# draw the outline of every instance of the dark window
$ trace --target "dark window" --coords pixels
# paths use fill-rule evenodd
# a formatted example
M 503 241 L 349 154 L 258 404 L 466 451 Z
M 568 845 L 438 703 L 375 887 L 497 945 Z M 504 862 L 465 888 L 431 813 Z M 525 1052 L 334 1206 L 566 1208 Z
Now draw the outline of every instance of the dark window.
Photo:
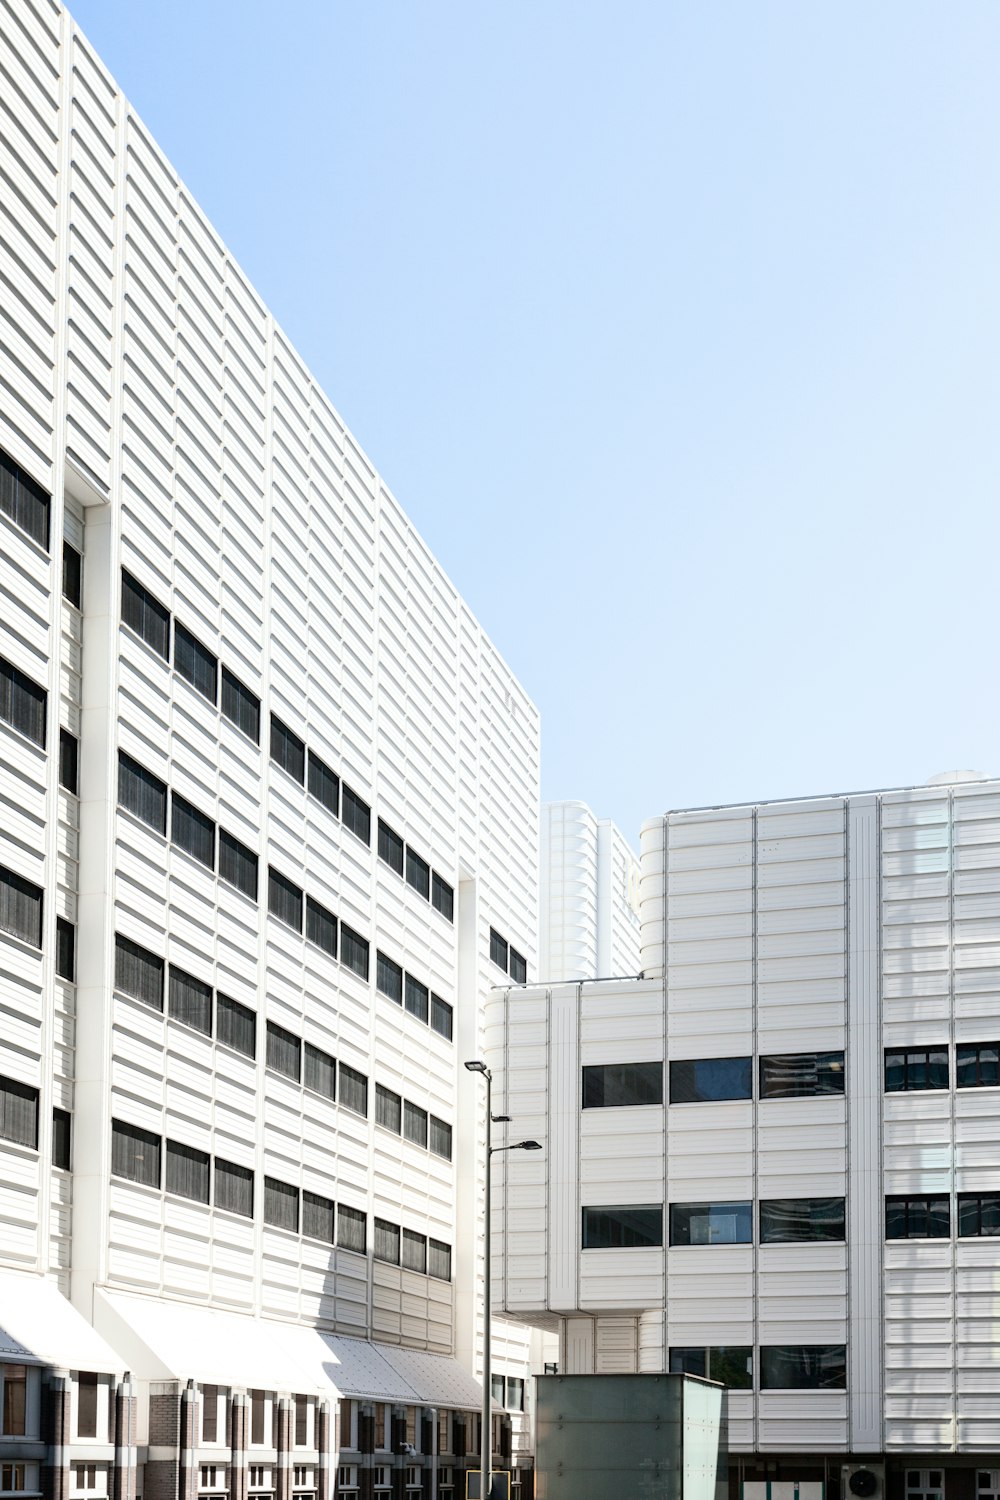
M 426 1236 L 404 1228 L 402 1234 L 402 1267 L 426 1275 L 427 1263 L 427 1240 Z
M 43 890 L 8 869 L 0 867 L 0 930 L 9 934 L 38 949 L 42 947 Z
M 670 1063 L 670 1104 L 730 1100 L 751 1098 L 751 1059 L 746 1057 L 678 1061 Z
M 430 868 L 427 862 L 408 846 L 406 850 L 406 882 L 427 900 L 430 895 Z
M 156 1188 L 160 1187 L 160 1170 L 161 1142 L 160 1137 L 140 1128 L 113 1119 L 112 1124 L 112 1173 L 125 1179 Z
M 508 1410 L 519 1412 L 524 1410 L 524 1378 L 507 1376 L 507 1391 L 506 1406 Z
M 301 934 L 303 922 L 303 894 L 300 888 L 273 868 L 269 866 L 268 901 L 269 913 Z
M 339 817 L 340 787 L 339 777 L 316 755 L 310 750 L 308 756 L 308 791 L 335 817 Z
M 495 930 L 490 928 L 490 960 L 506 973 L 509 967 L 508 946 L 507 941 Z
M 220 1389 L 217 1385 L 201 1384 L 200 1389 L 202 1405 L 201 1440 L 203 1445 L 215 1445 L 218 1437 L 218 1402 Z
M 946 1046 L 898 1050 L 885 1050 L 885 1088 L 886 1092 L 947 1089 L 949 1085 L 948 1051 Z
M 1000 1236 L 1000 1193 L 986 1193 L 984 1194 L 958 1194 L 958 1233 L 960 1237 Z
M 174 844 L 210 870 L 215 869 L 215 848 L 216 826 L 213 820 L 204 815 L 185 799 L 174 792 L 171 798 L 171 839 Z
M 260 742 L 260 700 L 232 673 L 224 666 L 221 675 L 222 686 L 221 699 L 221 707 L 223 715 L 256 744 Z
M 340 960 L 343 965 L 367 981 L 369 976 L 369 942 L 342 921 L 340 933 L 341 945 Z
M 62 917 L 58 917 L 56 939 L 56 974 L 70 982 L 75 982 L 75 946 L 76 928 L 72 923 Z
M 38 1089 L 9 1078 L 0 1078 L 0 1138 L 33 1149 L 37 1149 L 38 1139 L 38 1115 L 39 1093 Z
M 994 1043 L 958 1043 L 956 1050 L 956 1084 L 957 1088 L 992 1087 L 1000 1085 L 1000 1044 Z
M 806 1054 L 780 1055 L 760 1057 L 760 1099 L 791 1098 L 844 1093 L 845 1083 L 844 1052 L 825 1052 Z
M 310 1191 L 303 1191 L 303 1235 L 331 1244 L 335 1243 L 335 1205 L 333 1201 Z
M 81 1371 L 77 1375 L 77 1415 L 76 1434 L 78 1438 L 95 1438 L 97 1434 L 97 1414 L 99 1379 L 97 1373 Z
M 169 658 L 170 612 L 123 567 L 121 606 L 123 623 L 141 637 L 151 649 L 166 662 Z
M 373 1253 L 376 1260 L 398 1265 L 400 1261 L 400 1226 L 376 1217 L 374 1221 L 374 1238 Z
M 429 1146 L 432 1153 L 436 1154 L 449 1161 L 452 1159 L 452 1126 L 432 1115 L 429 1122 Z
M 306 938 L 334 959 L 337 955 L 337 920 L 333 913 L 309 896 L 306 902 Z
M 44 748 L 46 736 L 46 716 L 47 692 L 32 679 L 4 658 L 0 658 L 0 719 L 37 745 Z
M 451 1042 L 453 1036 L 453 1008 L 437 994 L 431 994 L 430 1022 L 431 1028 Z
M 371 845 L 371 807 L 345 783 L 342 787 L 342 821 L 345 827 L 363 841 L 367 847 Z
M 845 1199 L 832 1198 L 762 1200 L 759 1205 L 759 1239 L 761 1244 L 777 1243 L 825 1241 L 843 1241 L 846 1236 L 845 1213 Z
M 663 1105 L 663 1065 L 659 1061 L 602 1065 L 589 1065 L 583 1067 L 583 1108 L 589 1108 Z
M 0 450 L 0 511 L 22 529 L 41 547 L 48 551 L 50 500 L 48 493 L 9 455 Z
M 760 1385 L 762 1390 L 777 1389 L 846 1389 L 846 1346 L 817 1346 L 765 1346 L 760 1348 Z
M 401 1097 L 381 1084 L 376 1084 L 376 1123 L 398 1135 L 402 1133 L 402 1104 Z
M 405 975 L 405 1009 L 425 1023 L 428 1021 L 429 1002 L 429 994 L 428 987 L 417 980 L 410 974 Z
M 670 1205 L 670 1246 L 752 1243 L 752 1203 L 746 1202 L 696 1203 L 675 1203 Z
M 219 829 L 219 877 L 256 902 L 258 894 L 258 857 L 254 852 L 225 830 Z
M 310 1402 L 307 1397 L 298 1395 L 294 1398 L 295 1412 L 295 1446 L 306 1447 L 308 1443 L 308 1419 Z M 333 1244 L 332 1223 L 331 1217 L 331 1232 L 329 1236 L 325 1235 L 320 1236 Z M 331 1202 L 330 1208 L 332 1216 L 333 1205 Z M 306 1199 L 314 1195 L 306 1194 Z M 324 1203 L 328 1200 L 318 1200 Z
M 215 1191 L 215 1208 L 235 1213 L 247 1218 L 253 1218 L 253 1189 L 254 1175 L 252 1169 L 216 1157 L 214 1165 Z
M 428 1137 L 428 1112 L 407 1100 L 404 1104 L 403 1115 L 403 1132 L 404 1138 L 426 1149 Z
M 166 834 L 167 806 L 167 786 L 161 779 L 145 769 L 123 751 L 119 751 L 118 764 L 118 802 L 120 806 L 162 835 Z
M 75 607 L 80 608 L 82 600 L 82 558 L 80 552 L 64 539 L 63 551 L 62 594 Z
M 368 1080 L 366 1076 L 348 1065 L 340 1063 L 340 1104 L 360 1116 L 367 1116 L 368 1092 Z
M 266 1063 L 267 1067 L 297 1082 L 300 1078 L 301 1062 L 301 1044 L 298 1038 L 275 1023 L 268 1020 L 266 1030 L 267 1039 L 266 1050 Z
M 731 1389 L 751 1389 L 753 1384 L 752 1369 L 752 1346 L 719 1346 L 715 1347 L 689 1347 L 671 1348 L 669 1355 L 669 1369 L 671 1373 L 685 1373 L 713 1380 Z
M 527 980 L 527 968 L 526 959 L 511 946 L 509 950 L 510 970 L 510 976 L 515 983 L 524 984 Z
M 930 1196 L 888 1196 L 885 1202 L 885 1235 L 887 1240 L 898 1240 L 916 1238 L 950 1238 L 950 1198 L 946 1195 Z
M 166 1191 L 205 1204 L 209 1203 L 209 1180 L 210 1170 L 208 1154 L 180 1143 L 167 1140 L 166 1146 Z
M 79 777 L 79 743 L 77 738 L 65 728 L 60 728 L 59 760 L 59 782 L 62 787 L 74 795 L 78 795 Z
M 306 1042 L 304 1052 L 305 1071 L 304 1076 L 305 1087 L 331 1100 L 336 1099 L 336 1063 L 333 1057 L 311 1044 Z
M 203 696 L 214 705 L 217 701 L 218 691 L 218 664 L 216 656 L 203 645 L 184 625 L 174 620 L 174 666 L 179 675 L 187 681 Z
M 248 1057 L 255 1058 L 256 1012 L 223 994 L 218 993 L 216 1003 L 216 1020 L 217 1040 Z
M 338 1209 L 337 1238 L 337 1247 L 363 1254 L 366 1252 L 366 1214 L 362 1211 L 341 1204 Z
M 440 875 L 435 872 L 432 874 L 431 895 L 432 905 L 451 923 L 454 919 L 454 894 L 452 886 L 445 881 Z
M 265 1420 L 268 1403 L 266 1391 L 258 1389 L 253 1389 L 249 1392 L 251 1408 L 251 1443 L 258 1445 L 263 1445 L 265 1438 Z
M 396 871 L 399 875 L 403 875 L 404 865 L 404 841 L 384 820 L 378 818 L 378 857 Z
M 0 1432 L 5 1437 L 26 1436 L 26 1430 L 28 1377 L 26 1365 L 5 1362 L 0 1368 L 0 1385 L 2 1389 L 2 1408 L 0 1412 Z M 25 1464 L 19 1463 L 13 1465 L 3 1464 L 3 1488 L 5 1492 L 24 1490 Z
M 212 1035 L 212 988 L 171 963 L 168 978 L 168 1012 L 171 1018 L 189 1026 L 207 1035 Z
M 297 1232 L 299 1227 L 299 1194 L 298 1189 L 270 1177 L 264 1177 L 264 1205 L 263 1216 L 265 1224 L 287 1230 Z
M 614 1207 L 591 1207 L 582 1209 L 582 1249 L 627 1248 L 661 1246 L 663 1242 L 663 1210 L 660 1204 Z
M 446 1281 L 451 1281 L 451 1246 L 430 1237 L 428 1245 L 428 1274 L 432 1277 Z
M 377 990 L 401 1006 L 403 995 L 403 971 L 401 966 L 377 949 L 376 962 L 376 986 Z
M 52 1165 L 57 1168 L 67 1170 L 71 1169 L 71 1151 L 72 1117 L 69 1111 L 57 1107 L 53 1109 L 52 1160 Z
M 295 780 L 301 784 L 305 785 L 305 743 L 287 727 L 273 712 L 270 719 L 271 730 L 270 737 L 270 758 Z
M 122 993 L 130 996 L 158 1010 L 163 1010 L 164 960 L 125 937 L 116 934 L 115 988 Z

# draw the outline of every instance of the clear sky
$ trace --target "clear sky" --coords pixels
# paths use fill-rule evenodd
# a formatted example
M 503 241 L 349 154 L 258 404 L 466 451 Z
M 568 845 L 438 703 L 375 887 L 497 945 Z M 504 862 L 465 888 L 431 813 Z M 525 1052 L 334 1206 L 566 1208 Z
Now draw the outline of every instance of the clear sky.
M 1000 6 L 996 0 L 603 0 L 74 0 L 71 11 L 542 711 L 544 796 L 584 799 L 636 840 L 640 821 L 669 807 L 910 783 L 958 766 L 1000 773 L 997 651 L 1000 586 Z

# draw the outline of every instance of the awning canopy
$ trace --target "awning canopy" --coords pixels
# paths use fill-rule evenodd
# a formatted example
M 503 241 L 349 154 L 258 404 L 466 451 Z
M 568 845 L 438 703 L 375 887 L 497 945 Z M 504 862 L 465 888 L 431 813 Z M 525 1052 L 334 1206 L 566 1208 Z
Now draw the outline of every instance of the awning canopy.
M 107 1373 L 124 1373 L 128 1362 L 101 1337 L 52 1281 L 36 1274 L 0 1271 L 0 1358 L 24 1363 Z

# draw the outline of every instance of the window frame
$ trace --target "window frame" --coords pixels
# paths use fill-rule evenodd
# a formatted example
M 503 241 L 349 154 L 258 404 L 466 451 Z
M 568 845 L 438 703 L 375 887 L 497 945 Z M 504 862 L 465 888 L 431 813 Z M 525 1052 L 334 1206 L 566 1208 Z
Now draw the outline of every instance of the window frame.
M 171 612 L 123 565 L 121 571 L 120 616 L 122 625 L 127 629 L 165 663 L 169 663 L 171 638 Z M 130 609 L 125 606 L 128 598 L 135 606 Z
M 581 1109 L 664 1107 L 664 1066 L 663 1061 L 649 1061 L 581 1065 Z M 645 1070 L 649 1073 L 647 1092 L 656 1097 L 607 1098 L 607 1075 L 611 1074 L 615 1091 L 623 1094 L 627 1092 L 628 1070 Z M 647 1087 L 644 1083 L 642 1087 L 633 1086 L 631 1092 L 637 1095 Z M 656 1071 L 655 1087 L 651 1069 Z
M 670 1106 L 684 1106 L 749 1101 L 753 1096 L 753 1059 L 748 1054 L 722 1057 L 670 1059 L 668 1071 L 668 1098 Z M 680 1070 L 718 1067 L 741 1064 L 741 1073 L 746 1077 L 734 1077 L 730 1084 L 720 1080 L 719 1089 L 732 1089 L 736 1092 L 700 1092 L 699 1097 L 681 1097 L 681 1093 L 693 1096 L 699 1089 L 697 1074 L 693 1072 L 688 1087 L 682 1087 L 680 1081 L 684 1076 Z
M 669 1247 L 673 1249 L 686 1248 L 706 1249 L 726 1245 L 744 1245 L 753 1243 L 753 1199 L 747 1200 L 704 1200 L 673 1202 L 669 1203 Z M 732 1219 L 735 1233 L 732 1238 L 711 1238 L 713 1222 L 723 1223 Z M 709 1239 L 695 1239 L 691 1233 L 695 1221 L 706 1221 L 709 1229 Z
M 44 889 L 6 866 L 0 866 L 0 933 L 23 943 L 27 946 L 40 952 L 43 946 L 45 899 Z
M 269 757 L 272 763 L 280 767 L 300 786 L 306 787 L 306 742 L 299 736 L 276 714 L 272 711 L 270 715 L 270 730 Z
M 581 1250 L 661 1249 L 663 1245 L 664 1227 L 664 1204 L 599 1205 L 583 1205 L 581 1209 Z M 638 1214 L 647 1215 L 647 1222 L 645 1226 L 633 1218 Z M 653 1215 L 658 1216 L 658 1234 L 653 1222 Z M 598 1219 L 598 1215 L 605 1215 L 605 1223 Z M 630 1216 L 634 1219 L 630 1225 L 626 1222 Z
M 175 616 L 173 622 L 173 664 L 175 672 L 201 696 L 213 706 L 217 706 L 219 694 L 219 661 L 217 655 L 211 651 Z M 178 653 L 178 641 L 180 637 L 183 645 L 183 653 Z M 207 690 L 210 679 L 211 691 Z

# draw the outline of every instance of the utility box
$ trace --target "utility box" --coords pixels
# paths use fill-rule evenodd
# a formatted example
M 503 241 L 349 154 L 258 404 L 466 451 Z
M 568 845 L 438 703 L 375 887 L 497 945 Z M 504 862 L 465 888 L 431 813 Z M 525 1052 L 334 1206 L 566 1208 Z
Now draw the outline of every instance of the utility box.
M 704 1500 L 723 1500 L 727 1492 L 728 1458 L 725 1389 L 720 1385 L 691 1375 L 666 1374 L 552 1375 L 536 1377 L 536 1500 Z

